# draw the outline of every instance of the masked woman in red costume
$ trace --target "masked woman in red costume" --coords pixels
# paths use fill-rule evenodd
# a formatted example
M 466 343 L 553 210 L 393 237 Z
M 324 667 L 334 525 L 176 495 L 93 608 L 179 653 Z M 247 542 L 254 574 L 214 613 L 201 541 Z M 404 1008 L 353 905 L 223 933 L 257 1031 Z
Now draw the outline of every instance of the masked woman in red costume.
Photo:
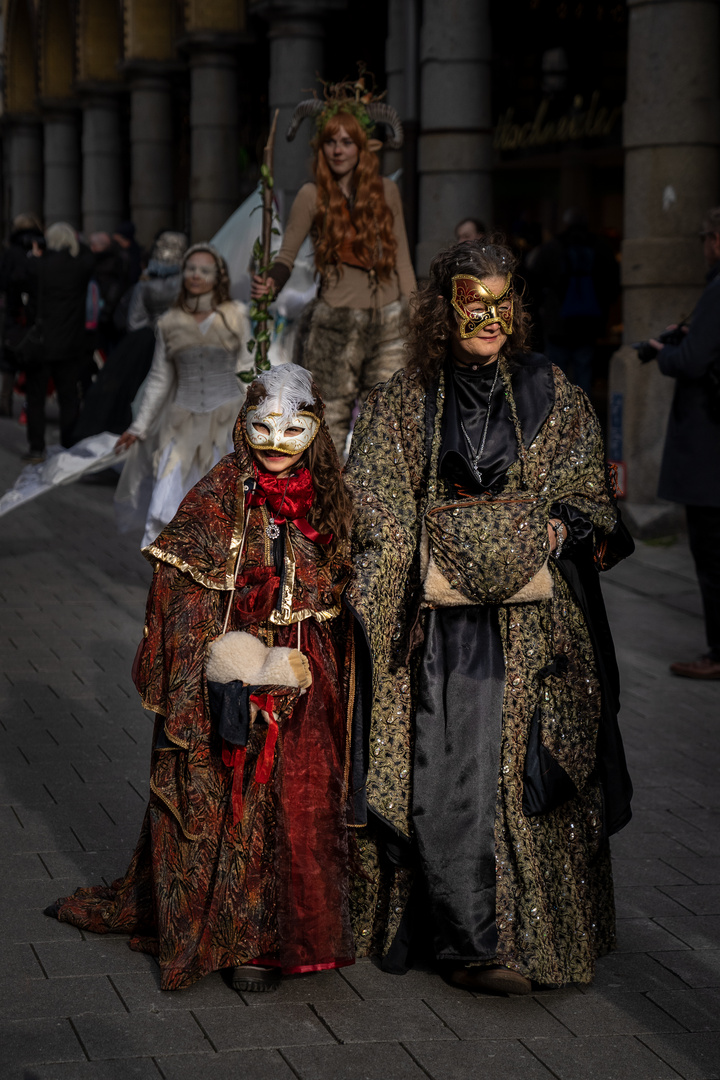
M 416 284 L 408 246 L 400 194 L 393 180 L 380 176 L 377 152 L 384 144 L 371 136 L 377 123 L 387 125 L 392 133 L 384 145 L 393 150 L 402 146 L 403 131 L 399 116 L 390 106 L 372 97 L 362 77 L 356 82 L 327 86 L 325 100 L 313 98 L 297 104 L 286 138 L 293 140 L 304 117 L 316 119 L 313 169 L 315 182 L 303 185 L 293 203 L 279 253 L 266 279 L 254 278 L 252 296 L 258 299 L 268 288 L 275 296 L 287 282 L 303 242 L 311 236 L 320 291 L 305 318 L 296 347 L 297 362 L 312 371 L 325 390 L 327 423 L 339 454 L 343 453 L 355 402 L 402 367 L 408 303 Z
M 350 503 L 323 414 L 324 407 L 310 373 L 291 364 L 264 373 L 251 386 L 234 432 L 235 450 L 207 474 L 185 498 L 175 518 L 144 552 L 156 571 L 148 600 L 144 637 L 133 672 L 144 706 L 156 713 L 149 801 L 141 835 L 127 874 L 109 887 L 82 888 L 45 911 L 86 931 L 129 933 L 131 948 L 158 956 L 163 990 L 185 988 L 212 970 L 228 969 L 235 990 L 274 990 L 282 973 L 314 971 L 353 963 L 354 951 L 348 911 L 347 746 L 350 639 L 340 600 L 347 579 Z

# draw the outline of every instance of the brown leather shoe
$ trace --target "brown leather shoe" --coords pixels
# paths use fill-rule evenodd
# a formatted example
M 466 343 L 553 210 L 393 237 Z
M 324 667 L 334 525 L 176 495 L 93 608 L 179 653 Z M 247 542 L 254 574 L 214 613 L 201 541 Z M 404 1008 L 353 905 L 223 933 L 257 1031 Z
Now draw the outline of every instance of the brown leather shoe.
M 528 995 L 532 990 L 531 981 L 517 971 L 498 965 L 493 965 L 485 967 L 466 967 L 455 969 L 449 976 L 450 982 L 469 991 L 509 995 Z
M 709 655 L 704 655 L 697 660 L 686 662 L 675 662 L 670 665 L 670 671 L 677 676 L 699 679 L 704 679 L 715 680 L 720 679 L 720 661 L 714 659 Z

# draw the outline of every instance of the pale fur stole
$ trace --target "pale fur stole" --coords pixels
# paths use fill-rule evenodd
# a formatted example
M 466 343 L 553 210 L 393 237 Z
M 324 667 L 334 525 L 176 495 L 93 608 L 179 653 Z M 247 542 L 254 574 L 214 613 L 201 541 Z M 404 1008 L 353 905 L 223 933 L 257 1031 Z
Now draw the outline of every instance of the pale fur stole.
M 275 686 L 307 688 L 313 682 L 307 658 L 299 650 L 277 646 L 269 648 L 255 636 L 242 631 L 231 631 L 215 639 L 210 646 L 205 670 L 208 681 L 224 684 L 236 681 L 252 686 Z

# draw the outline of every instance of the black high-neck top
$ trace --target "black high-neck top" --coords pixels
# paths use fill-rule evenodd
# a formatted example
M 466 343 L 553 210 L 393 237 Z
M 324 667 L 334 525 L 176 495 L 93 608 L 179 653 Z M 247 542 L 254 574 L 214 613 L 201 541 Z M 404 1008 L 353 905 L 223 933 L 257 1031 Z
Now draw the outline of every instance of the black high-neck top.
M 517 440 L 503 382 L 498 378 L 490 405 L 490 417 L 484 451 L 479 466 L 483 478 L 481 485 L 472 470 L 470 452 L 461 427 L 461 420 L 472 444 L 474 454 L 479 449 L 488 409 L 488 401 L 497 369 L 497 362 L 478 367 L 460 365 L 449 357 L 445 369 L 445 402 L 439 463 L 439 472 L 442 477 L 468 493 L 479 494 L 488 490 L 495 492 L 502 490 L 507 470 L 518 455 Z M 528 353 L 513 357 L 511 364 L 511 382 L 525 447 L 529 447 L 552 409 L 555 398 L 551 364 L 542 354 Z

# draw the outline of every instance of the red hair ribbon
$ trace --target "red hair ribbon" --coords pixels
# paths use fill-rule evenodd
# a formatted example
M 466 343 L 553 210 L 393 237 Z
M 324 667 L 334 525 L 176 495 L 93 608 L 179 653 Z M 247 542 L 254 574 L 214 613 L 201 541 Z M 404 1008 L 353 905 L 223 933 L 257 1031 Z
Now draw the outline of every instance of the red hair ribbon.
M 268 729 L 264 746 L 258 758 L 255 773 L 255 781 L 259 784 L 267 784 L 271 774 L 279 728 L 274 716 L 275 705 L 273 695 L 267 694 L 265 695 L 250 695 L 250 701 L 255 703 L 258 707 L 266 713 L 268 722 Z
M 254 778 L 256 783 L 265 784 L 269 781 L 272 771 L 275 749 L 279 731 L 279 727 L 274 715 L 275 705 L 273 696 L 269 694 L 262 695 L 250 695 L 250 701 L 256 704 L 258 708 L 266 713 L 268 722 L 268 729 L 264 745 L 257 761 Z M 244 768 L 246 753 L 246 747 L 233 746 L 224 741 L 222 749 L 222 759 L 224 764 L 234 770 L 232 783 L 231 802 L 233 813 L 233 824 L 237 825 L 242 819 L 244 806 L 243 793 Z

